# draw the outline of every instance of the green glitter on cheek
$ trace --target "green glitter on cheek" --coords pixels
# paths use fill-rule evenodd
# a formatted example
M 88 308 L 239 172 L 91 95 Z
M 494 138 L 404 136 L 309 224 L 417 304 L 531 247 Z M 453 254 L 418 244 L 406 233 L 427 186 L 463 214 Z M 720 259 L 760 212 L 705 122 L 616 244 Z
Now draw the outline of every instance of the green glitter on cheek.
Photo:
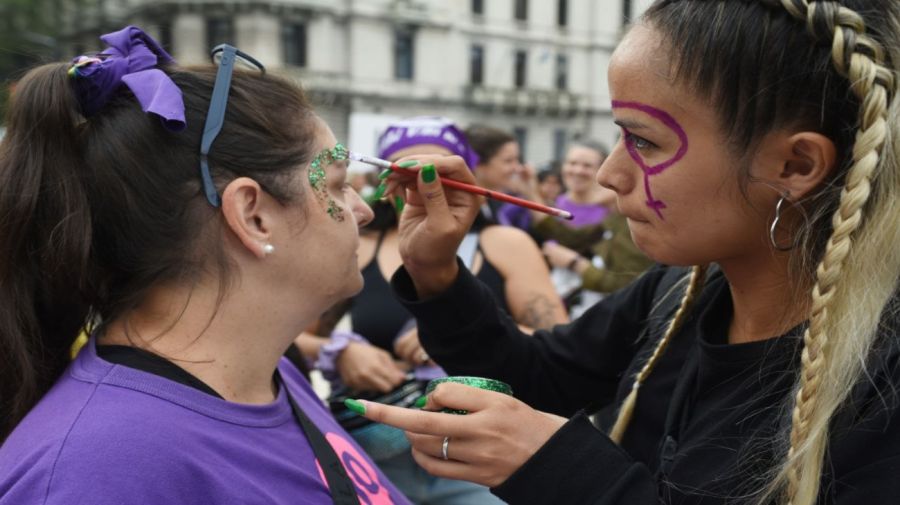
M 328 193 L 326 185 L 326 174 L 324 168 L 329 165 L 337 161 L 348 160 L 348 151 L 342 144 L 338 143 L 334 148 L 321 151 L 312 161 L 308 174 L 309 181 L 316 197 L 323 206 L 330 217 L 338 222 L 343 222 L 345 218 L 344 210 Z

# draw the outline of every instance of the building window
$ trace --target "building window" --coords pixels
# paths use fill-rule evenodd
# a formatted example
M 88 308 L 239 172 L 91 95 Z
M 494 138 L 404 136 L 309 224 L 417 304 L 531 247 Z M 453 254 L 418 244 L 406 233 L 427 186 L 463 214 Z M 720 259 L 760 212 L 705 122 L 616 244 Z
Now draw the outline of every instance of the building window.
M 409 29 L 400 29 L 395 32 L 394 43 L 394 75 L 397 80 L 412 80 L 414 75 L 414 47 L 413 30 Z
M 524 88 L 526 85 L 527 63 L 527 52 L 519 49 L 515 54 L 514 83 L 515 88 Z
M 567 145 L 567 133 L 565 129 L 555 129 L 553 135 L 553 146 L 554 160 L 562 161 L 565 156 L 565 152 Z
M 225 43 L 235 45 L 233 23 L 230 18 L 209 18 L 206 23 L 207 33 L 207 44 L 209 50 L 219 45 Z
M 305 23 L 293 22 L 287 22 L 282 24 L 282 36 L 283 56 L 285 64 L 304 68 L 307 64 L 307 33 Z
M 484 47 L 480 45 L 472 45 L 470 52 L 470 84 L 477 85 L 483 85 L 484 56 Z
M 483 0 L 472 0 L 471 6 L 472 14 L 483 15 L 484 11 L 484 5 Z
M 566 54 L 557 54 L 556 59 L 556 66 L 555 85 L 557 90 L 566 90 L 568 86 L 568 62 Z
M 514 127 L 513 130 L 513 135 L 516 140 L 519 146 L 520 157 L 520 161 L 526 158 L 525 153 L 526 153 L 527 137 L 527 129 L 523 127 Z
M 515 0 L 514 7 L 514 19 L 522 21 L 526 21 L 528 17 L 528 5 L 527 0 Z
M 558 27 L 563 27 L 567 26 L 568 18 L 568 0 L 558 0 L 557 23 Z
M 159 33 L 159 42 L 162 47 L 166 51 L 171 54 L 174 52 L 172 46 L 172 26 L 170 22 L 163 22 L 158 25 Z
M 631 22 L 632 14 L 632 0 L 622 0 L 622 16 L 623 14 L 622 22 L 623 27 L 627 25 Z

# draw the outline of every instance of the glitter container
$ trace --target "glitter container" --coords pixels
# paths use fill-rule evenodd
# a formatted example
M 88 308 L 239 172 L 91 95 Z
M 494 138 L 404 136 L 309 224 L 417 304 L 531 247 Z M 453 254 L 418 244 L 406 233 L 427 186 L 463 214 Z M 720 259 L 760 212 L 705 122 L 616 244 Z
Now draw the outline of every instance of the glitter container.
M 431 393 L 439 384 L 449 382 L 456 383 L 513 396 L 512 388 L 507 384 L 497 380 L 479 377 L 463 376 L 450 376 L 431 380 L 426 387 L 426 395 Z M 463 415 L 469 413 L 465 410 L 449 409 L 445 408 L 440 412 Z

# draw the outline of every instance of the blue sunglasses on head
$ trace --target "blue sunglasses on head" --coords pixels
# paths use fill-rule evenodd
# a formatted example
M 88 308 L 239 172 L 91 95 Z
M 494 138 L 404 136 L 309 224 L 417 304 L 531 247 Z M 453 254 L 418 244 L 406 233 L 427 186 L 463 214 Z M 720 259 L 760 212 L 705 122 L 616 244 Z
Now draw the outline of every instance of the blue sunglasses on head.
M 208 156 L 211 146 L 222 129 L 234 67 L 237 61 L 248 67 L 257 69 L 264 74 L 266 69 L 259 61 L 234 47 L 227 44 L 221 44 L 213 49 L 210 56 L 214 63 L 218 63 L 218 69 L 209 108 L 205 122 L 201 141 L 200 164 L 201 178 L 206 198 L 212 206 L 217 207 L 221 206 L 221 198 L 218 193 L 211 176 L 208 161 Z

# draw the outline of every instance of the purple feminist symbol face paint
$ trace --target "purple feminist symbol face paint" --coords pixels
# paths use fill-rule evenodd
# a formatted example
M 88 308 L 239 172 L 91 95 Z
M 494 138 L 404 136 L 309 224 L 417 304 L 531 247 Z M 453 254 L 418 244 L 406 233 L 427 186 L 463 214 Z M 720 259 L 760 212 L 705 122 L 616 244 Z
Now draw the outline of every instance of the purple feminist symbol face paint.
M 631 157 L 641 168 L 644 174 L 644 185 L 647 198 L 646 204 L 657 213 L 660 219 L 664 219 L 661 209 L 666 208 L 665 203 L 660 200 L 654 199 L 650 186 L 649 176 L 661 173 L 684 157 L 688 150 L 688 139 L 684 130 L 672 116 L 665 112 L 654 107 L 636 102 L 612 101 L 612 109 L 630 109 L 639 111 L 652 117 L 662 123 L 676 134 L 680 142 L 680 147 L 673 157 L 661 163 L 654 165 L 648 165 L 637 149 L 633 142 L 626 140 L 626 147 Z

